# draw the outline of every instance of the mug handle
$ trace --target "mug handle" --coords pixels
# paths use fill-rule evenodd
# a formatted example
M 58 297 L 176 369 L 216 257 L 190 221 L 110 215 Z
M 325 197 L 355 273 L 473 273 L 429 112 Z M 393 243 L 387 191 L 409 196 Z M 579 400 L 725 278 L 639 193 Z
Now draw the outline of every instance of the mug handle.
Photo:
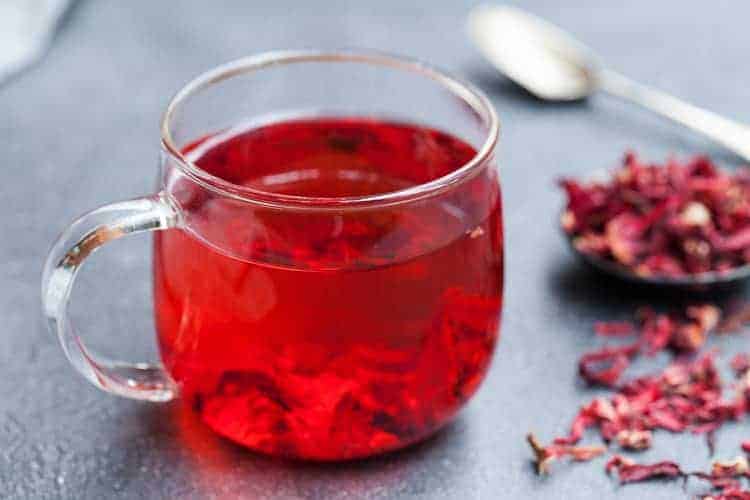
M 42 278 L 42 299 L 43 311 L 51 331 L 56 333 L 68 360 L 84 377 L 102 390 L 129 398 L 158 402 L 169 401 L 177 396 L 177 387 L 162 366 L 143 363 L 130 363 L 107 359 L 97 355 L 85 347 L 72 324 L 68 314 L 68 305 L 73 284 L 78 270 L 85 259 L 105 243 L 130 234 L 173 228 L 179 225 L 179 212 L 167 195 L 161 193 L 149 196 L 107 205 L 85 214 L 72 223 L 60 236 L 54 244 L 47 257 Z

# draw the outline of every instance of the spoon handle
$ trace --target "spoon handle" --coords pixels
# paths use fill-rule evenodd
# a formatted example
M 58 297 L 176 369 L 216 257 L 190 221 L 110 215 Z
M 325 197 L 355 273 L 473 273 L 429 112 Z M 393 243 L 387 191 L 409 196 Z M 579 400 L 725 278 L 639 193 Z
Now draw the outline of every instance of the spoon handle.
M 597 75 L 599 86 L 602 90 L 626 100 L 631 101 L 696 131 L 725 146 L 750 163 L 750 127 L 725 118 L 707 110 L 700 108 L 660 91 L 636 82 L 609 70 L 601 70 Z

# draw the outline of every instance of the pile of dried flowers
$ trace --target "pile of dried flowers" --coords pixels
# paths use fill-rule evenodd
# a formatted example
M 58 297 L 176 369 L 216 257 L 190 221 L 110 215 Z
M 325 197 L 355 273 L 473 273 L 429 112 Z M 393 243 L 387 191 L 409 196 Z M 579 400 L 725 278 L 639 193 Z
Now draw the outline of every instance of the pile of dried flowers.
M 608 182 L 582 183 L 572 179 L 562 179 L 561 184 L 567 195 L 567 206 L 561 217 L 562 228 L 572 237 L 574 246 L 581 252 L 620 264 L 638 275 L 649 276 L 678 277 L 708 272 L 725 272 L 750 262 L 750 169 L 741 168 L 731 173 L 720 170 L 707 157 L 697 157 L 685 163 L 670 160 L 663 165 L 642 163 L 630 152 Z

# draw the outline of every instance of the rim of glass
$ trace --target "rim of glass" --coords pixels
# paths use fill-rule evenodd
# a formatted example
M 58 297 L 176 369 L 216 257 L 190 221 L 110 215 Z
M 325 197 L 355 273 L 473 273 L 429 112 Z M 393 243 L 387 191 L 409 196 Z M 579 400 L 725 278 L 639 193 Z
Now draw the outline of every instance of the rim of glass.
M 161 146 L 176 162 L 182 173 L 204 187 L 223 196 L 246 202 L 282 208 L 344 208 L 395 204 L 421 199 L 438 194 L 465 180 L 481 167 L 492 154 L 499 137 L 499 119 L 488 98 L 473 85 L 418 60 L 370 50 L 282 50 L 262 53 L 234 60 L 216 67 L 201 74 L 182 87 L 171 99 L 161 120 Z M 274 193 L 232 183 L 203 170 L 187 158 L 176 145 L 171 134 L 171 122 L 174 115 L 183 103 L 193 95 L 214 84 L 233 77 L 272 67 L 306 62 L 358 63 L 374 65 L 419 74 L 434 81 L 469 106 L 483 121 L 487 128 L 486 137 L 475 155 L 466 163 L 446 175 L 424 183 L 398 190 L 363 196 L 333 197 L 312 197 Z

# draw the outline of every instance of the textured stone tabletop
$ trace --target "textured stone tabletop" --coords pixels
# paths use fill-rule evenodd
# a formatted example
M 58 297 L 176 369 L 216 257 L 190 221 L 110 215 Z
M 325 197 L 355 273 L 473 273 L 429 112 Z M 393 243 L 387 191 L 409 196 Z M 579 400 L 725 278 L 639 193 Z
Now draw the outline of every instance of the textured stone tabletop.
M 22 499 L 183 498 L 313 499 L 686 498 L 676 483 L 621 486 L 603 474 L 603 460 L 581 466 L 559 466 L 549 479 L 535 476 L 523 435 L 532 428 L 545 440 L 565 431 L 577 407 L 595 394 L 576 380 L 575 360 L 591 341 L 590 325 L 595 319 L 625 317 L 644 302 L 666 305 L 686 300 L 683 296 L 653 293 L 602 279 L 579 266 L 568 253 L 555 223 L 562 200 L 553 183 L 561 174 L 576 174 L 615 163 L 626 148 L 635 148 L 650 160 L 705 151 L 727 166 L 736 161 L 703 139 L 641 111 L 603 96 L 575 105 L 541 105 L 493 74 L 469 44 L 462 25 L 471 1 L 275 1 L 156 2 L 79 1 L 66 18 L 53 47 L 41 63 L 0 88 L 0 158 L 3 166 L 0 263 L 0 498 Z M 408 54 L 447 68 L 475 82 L 492 97 L 504 125 L 499 153 L 505 198 L 507 279 L 502 340 L 486 383 L 457 421 L 435 438 L 411 450 L 361 463 L 329 465 L 290 464 L 258 457 L 210 434 L 178 405 L 147 405 L 102 394 L 75 374 L 41 320 L 38 293 L 42 261 L 52 239 L 75 215 L 104 203 L 147 193 L 154 184 L 158 142 L 157 122 L 169 97 L 190 77 L 218 63 L 270 48 L 363 46 Z M 577 33 L 618 70 L 729 116 L 750 122 L 749 3 L 737 1 L 694 2 L 633 0 L 626 2 L 528 0 L 522 5 Z M 149 239 L 145 235 L 104 248 L 83 271 L 73 298 L 73 315 L 95 347 L 129 359 L 155 356 L 151 319 Z M 676 458 L 692 468 L 705 468 L 709 459 L 702 439 L 661 434 L 643 460 Z M 739 439 L 750 435 L 750 425 L 730 425 L 718 435 L 718 454 L 734 457 Z M 743 335 L 719 341 L 725 352 L 742 348 L 748 337 Z

